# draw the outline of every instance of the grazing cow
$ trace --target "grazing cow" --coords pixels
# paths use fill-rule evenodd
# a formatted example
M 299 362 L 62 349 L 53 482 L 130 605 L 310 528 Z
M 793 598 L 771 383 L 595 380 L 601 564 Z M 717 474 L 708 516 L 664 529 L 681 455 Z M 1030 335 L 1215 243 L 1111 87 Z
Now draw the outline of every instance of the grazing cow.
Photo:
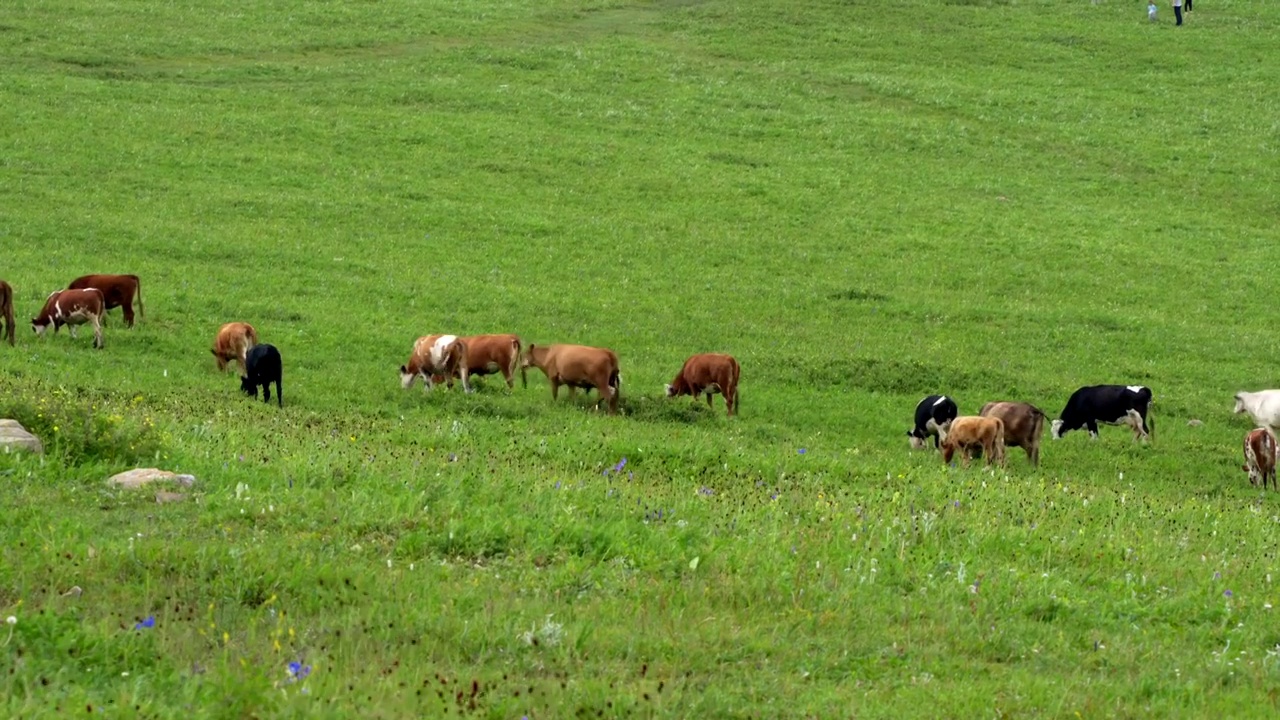
M 924 449 L 929 436 L 933 438 L 935 450 L 939 448 L 940 440 L 945 440 L 950 424 L 958 416 L 958 407 L 952 399 L 944 395 L 930 395 L 921 400 L 916 406 L 915 415 L 915 427 L 907 432 L 912 449 Z
M 1280 426 L 1280 390 L 1264 390 L 1256 392 L 1240 392 L 1235 395 L 1235 401 L 1234 414 L 1248 413 L 1254 421 L 1256 427 L 1270 428 L 1275 433 Z
M 0 279 L 0 320 L 4 320 L 5 326 L 4 333 L 0 333 L 0 338 L 6 333 L 10 346 L 15 345 L 15 332 L 16 324 L 14 316 L 12 287 L 6 282 Z
M 1149 406 L 1153 399 L 1152 392 L 1148 387 L 1137 385 L 1100 385 L 1081 387 L 1072 394 L 1058 419 L 1052 422 L 1052 438 L 1061 439 L 1066 432 L 1086 427 L 1092 439 L 1098 438 L 1098 423 L 1130 426 L 1136 439 L 1147 440 L 1152 432 L 1148 415 Z
M 680 371 L 670 384 L 664 385 L 667 398 L 690 394 L 696 401 L 700 393 L 706 393 L 709 408 L 713 406 L 713 394 L 720 393 L 724 395 L 728 416 L 733 416 L 738 408 L 738 386 L 740 375 L 740 366 L 732 356 L 725 354 L 708 353 L 694 355 L 687 359 Z
M 519 337 L 513 334 L 487 334 L 483 335 L 466 336 L 459 338 L 466 348 L 467 362 L 467 369 L 470 376 L 480 376 L 501 372 L 509 388 L 514 389 L 514 374 L 518 368 L 522 347 Z M 444 375 L 433 374 L 432 379 L 433 383 L 438 384 L 445 381 Z M 459 374 L 455 370 L 455 378 Z
M 264 401 L 268 403 L 271 398 L 270 383 L 275 382 L 278 404 L 282 409 L 282 360 L 277 348 L 270 344 L 260 344 L 249 349 L 246 355 L 246 373 L 241 379 L 241 390 L 256 399 L 258 392 L 258 386 L 262 386 Z
M 1269 428 L 1260 428 L 1249 431 L 1245 436 L 1243 446 L 1246 464 L 1241 468 L 1248 473 L 1251 485 L 1257 486 L 1261 480 L 1261 486 L 1265 492 L 1269 479 L 1274 489 L 1280 490 L 1280 485 L 1277 485 L 1276 475 L 1277 445 L 1276 439 Z
M 616 415 L 621 383 L 618 358 L 615 352 L 610 349 L 568 344 L 556 344 L 545 346 L 530 344 L 523 357 L 521 365 L 522 381 L 527 386 L 526 369 L 533 366 L 543 371 L 550 382 L 553 400 L 558 399 L 558 390 L 561 385 L 568 385 L 571 398 L 577 388 L 596 389 L 599 395 L 596 407 L 607 398 L 609 402 L 609 412 Z
M 1004 439 L 1005 427 L 1003 421 L 998 417 L 962 416 L 954 419 L 941 444 L 944 464 L 949 464 L 957 448 L 961 451 L 964 466 L 968 467 L 973 451 L 980 448 L 987 467 L 996 462 L 1003 467 L 1006 463 Z
M 129 328 L 134 326 L 133 300 L 136 294 L 139 308 L 145 318 L 145 313 L 141 295 L 139 278 L 135 275 L 92 274 L 79 277 L 70 283 L 67 289 L 83 289 L 94 288 L 103 292 L 106 310 L 122 306 L 125 322 Z
M 434 385 L 433 377 L 439 376 L 445 378 L 448 387 L 452 389 L 454 374 L 460 377 L 464 392 L 470 393 L 468 348 L 462 340 L 454 335 L 431 335 L 418 338 L 414 345 L 409 362 L 399 368 L 403 388 L 409 389 L 419 376 L 423 379 L 426 391 L 430 391 Z
M 105 311 L 103 294 L 95 289 L 55 291 L 49 295 L 44 306 L 36 318 L 32 318 L 32 327 L 37 335 L 42 335 L 49 325 L 53 324 L 55 334 L 63 324 L 68 325 L 72 338 L 76 337 L 78 326 L 87 323 L 92 324 L 94 331 L 94 348 L 102 349 L 103 345 L 101 322 Z
M 221 326 L 210 351 L 215 357 L 219 371 L 224 371 L 229 363 L 234 360 L 240 364 L 242 372 L 247 372 L 246 353 L 258 343 L 257 333 L 251 325 L 241 322 L 230 322 Z
M 1038 467 L 1040 446 L 1046 417 L 1042 411 L 1030 404 L 1015 402 L 990 402 L 983 406 L 979 415 L 985 417 L 998 417 L 1003 421 L 1005 428 L 1004 441 L 1006 447 L 1022 447 L 1033 467 Z

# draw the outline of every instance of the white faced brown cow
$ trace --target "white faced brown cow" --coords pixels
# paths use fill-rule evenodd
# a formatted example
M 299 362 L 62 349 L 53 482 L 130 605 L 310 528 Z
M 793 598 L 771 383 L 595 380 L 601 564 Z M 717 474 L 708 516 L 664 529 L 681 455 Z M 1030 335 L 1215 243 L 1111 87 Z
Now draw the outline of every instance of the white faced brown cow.
M 402 387 L 406 389 L 410 388 L 417 378 L 421 377 L 425 386 L 424 391 L 430 391 L 434 386 L 433 377 L 439 376 L 444 378 L 448 388 L 452 388 L 455 374 L 460 378 L 464 392 L 471 393 L 472 389 L 469 382 L 468 348 L 462 340 L 454 335 L 432 335 L 417 338 L 408 363 L 399 367 Z
M 1004 440 L 1006 447 L 1022 447 L 1033 467 L 1038 467 L 1040 446 L 1046 417 L 1042 411 L 1030 404 L 1017 402 L 990 402 L 983 406 L 979 415 L 985 417 L 999 417 L 1004 423 Z
M 32 318 L 32 327 L 37 335 L 42 335 L 49 326 L 53 324 L 55 335 L 62 325 L 68 325 L 71 335 L 75 339 L 78 326 L 87 323 L 92 325 L 94 330 L 94 348 L 102 349 L 103 345 L 101 323 L 105 308 L 105 303 L 102 293 L 95 289 L 55 291 L 49 295 L 44 306 L 36 318 Z
M 246 355 L 249 350 L 258 344 L 258 337 L 255 329 L 247 323 L 241 322 L 230 322 L 221 326 L 216 336 L 211 351 L 215 358 L 219 371 L 224 371 L 230 362 L 235 361 L 240 364 L 242 372 L 247 372 Z
M 557 399 L 559 386 L 569 386 L 571 398 L 577 388 L 596 389 L 599 395 L 596 407 L 607 398 L 610 413 L 616 415 L 621 381 L 617 354 L 610 349 L 578 345 L 560 344 L 541 346 L 529 344 L 521 362 L 522 382 L 527 384 L 526 370 L 530 367 L 535 367 L 543 371 L 550 382 L 553 400 Z
M 696 401 L 700 393 L 706 393 L 708 406 L 712 408 L 712 396 L 717 393 L 724 395 L 728 416 L 732 417 L 738 409 L 738 384 L 740 376 L 740 366 L 731 355 L 714 353 L 696 354 L 687 359 L 680 371 L 670 384 L 665 385 L 665 391 L 667 398 L 690 394 Z
M 501 372 L 510 390 L 514 388 L 514 374 L 518 368 L 522 350 L 522 343 L 518 336 L 513 334 L 485 334 L 461 337 L 460 340 L 466 348 L 467 362 L 467 369 L 470 376 L 481 376 Z M 431 380 L 437 384 L 444 382 L 445 377 L 436 373 Z

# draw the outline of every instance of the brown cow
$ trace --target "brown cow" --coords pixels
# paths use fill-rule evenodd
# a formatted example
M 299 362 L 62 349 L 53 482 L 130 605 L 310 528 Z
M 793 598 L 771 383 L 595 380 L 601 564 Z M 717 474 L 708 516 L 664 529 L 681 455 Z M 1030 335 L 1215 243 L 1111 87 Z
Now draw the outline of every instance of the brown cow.
M 620 377 L 618 357 L 612 349 L 566 344 L 556 344 L 545 346 L 530 344 L 523 356 L 521 365 L 522 383 L 527 386 L 526 369 L 533 366 L 543 371 L 550 381 L 553 400 L 558 399 L 558 390 L 561 385 L 568 385 L 571 398 L 577 388 L 596 389 L 599 396 L 596 407 L 607 398 L 609 402 L 609 413 L 616 414 L 620 391 Z
M 68 289 L 80 289 L 95 288 L 103 292 L 106 310 L 122 306 L 124 318 L 128 327 L 134 327 L 134 314 L 132 306 L 133 299 L 136 294 L 140 312 L 145 316 L 138 275 L 91 274 L 76 278 L 69 284 Z
M 501 371 L 510 389 L 514 387 L 514 373 L 518 368 L 522 347 L 519 337 L 513 334 L 488 334 L 484 335 L 465 336 L 460 338 L 466 347 L 468 372 L 472 376 L 481 376 Z M 437 374 L 432 376 L 432 381 L 437 384 L 444 382 L 444 376 Z
M 720 393 L 724 395 L 728 416 L 733 416 L 738 408 L 738 385 L 740 374 L 739 363 L 731 356 L 726 354 L 706 353 L 694 355 L 687 359 L 682 368 L 673 381 L 664 387 L 667 398 L 690 394 L 696 401 L 700 393 L 706 392 L 708 406 L 713 407 L 713 394 Z
M 247 372 L 246 357 L 247 351 L 259 343 L 256 331 L 251 325 L 241 322 L 232 322 L 221 325 L 210 352 L 215 356 L 217 366 L 219 371 L 224 371 L 232 360 L 239 362 L 243 374 Z
M 445 377 L 448 388 L 452 388 L 455 373 L 460 377 L 464 392 L 470 393 L 468 349 L 464 342 L 455 335 L 433 335 L 417 338 L 408 364 L 400 366 L 402 388 L 409 389 L 419 376 L 424 380 L 425 391 L 429 391 L 434 387 L 433 376 Z
M 79 324 L 92 323 L 94 330 L 94 347 L 99 349 L 103 347 L 101 320 L 105 312 L 105 301 L 100 290 L 90 289 L 56 291 L 50 294 L 38 316 L 32 319 L 32 326 L 37 335 L 42 335 L 49 325 L 53 323 L 55 335 L 62 325 L 68 325 L 71 336 L 75 338 Z
M 1033 467 L 1038 467 L 1040 447 L 1046 415 L 1031 404 L 1015 402 L 990 402 L 983 406 L 979 415 L 985 417 L 998 417 L 1003 421 L 1005 428 L 1004 442 L 1006 447 L 1022 447 Z
M 1276 477 L 1277 451 L 1277 442 L 1275 437 L 1268 428 L 1258 428 L 1248 432 L 1244 439 L 1244 453 L 1246 462 L 1242 469 L 1248 473 L 1251 485 L 1257 486 L 1260 479 L 1264 492 L 1269 479 L 1274 489 L 1280 490 Z
M 5 321 L 5 333 L 7 333 L 8 340 L 11 346 L 15 345 L 15 332 L 16 324 L 14 316 L 13 303 L 13 292 L 11 286 L 6 282 L 0 279 L 0 320 Z M 1 338 L 4 333 L 0 333 Z
M 986 465 L 990 466 L 993 462 L 1005 466 L 1004 422 L 998 417 L 962 416 L 955 419 L 941 445 L 944 463 L 949 463 L 957 449 L 961 450 L 964 467 L 968 467 L 973 450 L 980 447 L 985 458 Z

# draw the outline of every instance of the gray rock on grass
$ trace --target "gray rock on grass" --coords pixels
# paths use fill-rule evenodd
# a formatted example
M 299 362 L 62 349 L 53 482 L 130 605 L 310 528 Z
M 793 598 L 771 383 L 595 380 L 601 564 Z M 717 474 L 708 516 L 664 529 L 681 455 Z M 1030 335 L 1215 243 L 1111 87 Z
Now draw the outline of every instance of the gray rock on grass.
M 17 421 L 10 419 L 0 419 L 0 448 L 7 453 L 16 450 L 24 450 L 39 454 L 43 454 L 43 445 L 39 438 L 30 433 Z
M 186 474 L 180 474 L 169 471 L 152 468 L 137 468 L 132 470 L 117 474 L 108 479 L 108 484 L 124 489 L 140 489 L 156 482 L 171 482 L 187 488 L 193 487 L 196 477 Z

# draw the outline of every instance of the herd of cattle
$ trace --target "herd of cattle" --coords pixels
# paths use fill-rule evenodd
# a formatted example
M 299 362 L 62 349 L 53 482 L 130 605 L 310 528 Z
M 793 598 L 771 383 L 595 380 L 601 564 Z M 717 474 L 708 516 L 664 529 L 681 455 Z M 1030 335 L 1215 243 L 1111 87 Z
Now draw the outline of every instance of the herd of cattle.
M 622 385 L 618 357 L 612 349 L 565 344 L 523 346 L 517 334 L 462 336 L 441 334 L 418 338 L 406 363 L 399 368 L 402 387 L 408 389 L 421 377 L 427 391 L 443 382 L 451 389 L 456 377 L 466 393 L 472 392 L 470 377 L 501 372 L 509 388 L 514 388 L 514 373 L 519 368 L 523 387 L 527 387 L 527 368 L 534 367 L 546 374 L 554 401 L 563 385 L 572 397 L 578 389 L 598 392 L 597 408 L 606 401 L 610 413 L 616 414 Z M 924 449 L 929 439 L 948 465 L 958 451 L 966 467 L 975 455 L 983 456 L 987 465 L 1007 463 L 1006 447 L 1022 447 L 1032 465 L 1037 467 L 1046 415 L 1034 405 L 1020 402 L 988 402 L 976 416 L 960 416 L 955 401 L 944 395 L 929 395 L 916 404 L 914 427 L 907 432 L 912 447 Z M 66 289 L 51 293 L 31 325 L 38 336 L 52 324 L 55 333 L 67 324 L 73 337 L 79 324 L 93 325 L 95 348 L 103 348 L 102 325 L 107 310 L 120 306 L 127 326 L 134 327 L 133 300 L 143 310 L 138 276 L 93 274 L 74 279 Z M 1083 427 L 1096 440 L 1099 424 L 1129 426 L 1136 440 L 1147 440 L 1152 432 L 1150 388 L 1139 385 L 1100 385 L 1081 387 L 1073 393 L 1050 431 L 1054 440 Z M 241 389 L 255 399 L 260 386 L 266 403 L 271 399 L 270 385 L 275 384 L 278 406 L 283 407 L 281 355 L 275 346 L 259 342 L 256 330 L 246 322 L 229 322 L 220 327 L 211 350 L 220 372 L 234 361 L 242 367 Z M 1252 485 L 1280 489 L 1276 479 L 1278 444 L 1275 434 L 1280 427 L 1280 390 L 1236 393 L 1234 413 L 1248 413 L 1257 427 L 1244 436 L 1245 469 Z M 738 410 L 739 363 L 729 354 L 707 353 L 691 356 L 664 392 L 669 397 L 706 394 L 709 407 L 715 394 L 723 394 L 729 417 Z M 13 289 L 0 279 L 0 321 L 6 323 L 0 335 L 15 345 Z

